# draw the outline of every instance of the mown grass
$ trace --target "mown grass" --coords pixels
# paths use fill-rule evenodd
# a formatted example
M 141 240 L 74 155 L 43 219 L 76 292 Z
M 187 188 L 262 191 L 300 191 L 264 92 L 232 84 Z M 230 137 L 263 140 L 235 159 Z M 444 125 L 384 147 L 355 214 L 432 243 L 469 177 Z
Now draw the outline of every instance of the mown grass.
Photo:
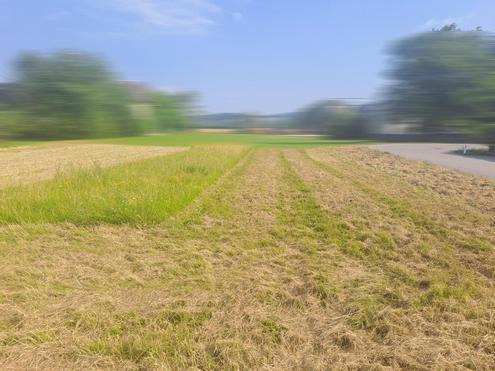
M 4 189 L 0 191 L 0 224 L 42 223 L 55 223 L 66 222 L 82 225 L 102 223 L 119 224 L 155 224 L 163 222 L 166 218 L 180 210 L 236 163 L 248 149 L 241 146 L 213 146 L 209 147 L 197 147 L 183 153 L 125 164 L 106 169 L 96 166 L 90 169 L 78 170 L 68 174 L 62 173 L 49 181 Z
M 165 146 L 188 146 L 192 148 L 188 153 L 119 165 L 112 168 L 101 168 L 96 165 L 92 168 L 84 170 L 63 171 L 52 180 L 0 190 L 0 224 L 49 223 L 60 223 L 65 222 L 81 225 L 104 223 L 115 224 L 138 224 L 143 225 L 160 223 L 186 205 L 230 168 L 249 147 L 261 147 L 300 148 L 318 146 L 332 146 L 352 144 L 357 141 L 332 141 L 314 137 L 298 137 L 251 134 L 228 134 L 185 132 L 178 132 L 163 135 L 143 137 L 107 139 L 88 142 L 136 145 Z M 9 142 L 10 146 L 25 144 L 30 142 Z M 71 141 L 71 143 L 86 143 L 89 141 Z
M 154 171 L 142 172 L 143 165 L 163 161 L 180 175 L 198 174 L 201 162 L 208 168 L 227 163 L 236 165 L 169 222 L 156 226 L 99 225 L 91 226 L 37 224 L 0 226 L 0 254 L 4 263 L 0 273 L 0 369 L 82 369 L 324 369 L 495 369 L 493 276 L 494 249 L 466 249 L 456 243 L 458 230 L 469 224 L 469 208 L 454 227 L 435 217 L 444 208 L 442 201 L 431 196 L 428 214 L 451 233 L 437 233 L 410 216 L 418 204 L 417 194 L 389 175 L 372 176 L 377 171 L 364 160 L 350 165 L 338 154 L 352 149 L 328 150 L 329 157 L 317 157 L 329 165 L 325 167 L 301 150 L 253 149 L 243 158 L 246 149 L 221 146 L 206 149 L 195 146 L 190 152 L 129 165 L 139 165 L 139 173 L 157 183 Z M 103 194 L 123 183 L 126 177 L 110 177 Z M 451 209 L 461 207 L 466 192 L 453 203 L 445 206 Z M 481 238 L 477 234 L 466 230 L 466 239 Z M 405 201 L 397 211 L 390 200 Z M 212 174 L 205 171 L 201 178 L 192 178 L 202 182 Z M 387 197 L 372 191 L 379 188 Z M 414 172 L 416 178 L 425 173 Z

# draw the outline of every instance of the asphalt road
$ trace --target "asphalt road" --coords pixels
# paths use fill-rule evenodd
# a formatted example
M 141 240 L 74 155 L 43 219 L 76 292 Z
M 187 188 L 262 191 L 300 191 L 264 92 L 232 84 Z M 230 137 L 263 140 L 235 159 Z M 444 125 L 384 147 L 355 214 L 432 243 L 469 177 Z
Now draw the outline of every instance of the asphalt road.
M 486 177 L 495 178 L 495 156 L 465 156 L 453 153 L 455 151 L 462 150 L 464 144 L 428 143 L 396 143 L 392 144 L 383 144 L 369 146 L 373 149 L 398 155 L 406 158 L 425 161 L 456 170 L 467 173 Z M 468 148 L 487 148 L 485 146 L 474 144 L 467 144 Z

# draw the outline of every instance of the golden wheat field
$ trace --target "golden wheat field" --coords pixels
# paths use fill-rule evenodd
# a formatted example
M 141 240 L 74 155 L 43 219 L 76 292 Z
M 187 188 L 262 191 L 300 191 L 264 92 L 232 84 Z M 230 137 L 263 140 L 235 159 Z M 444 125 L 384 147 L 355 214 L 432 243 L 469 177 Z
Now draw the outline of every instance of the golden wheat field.
M 172 154 L 169 149 L 111 147 L 73 147 L 71 155 L 86 162 L 102 158 L 111 168 L 65 175 L 0 194 L 19 206 L 0 205 L 0 282 L 0 369 L 280 369 L 495 369 L 495 182 L 355 146 L 306 149 L 250 148 L 246 146 L 216 145 Z M 0 151 L 1 172 L 18 179 L 39 169 L 40 179 L 48 179 L 69 151 L 57 147 L 43 160 L 42 149 Z M 100 189 L 94 208 L 86 209 L 84 222 L 60 208 L 66 194 L 79 205 L 92 205 L 91 189 Z M 42 213 L 57 209 L 57 218 L 27 214 L 36 212 L 44 201 L 49 205 Z M 49 203 L 44 197 L 51 192 L 58 194 Z M 15 166 L 5 165 L 5 159 L 18 161 Z M 121 164 L 122 158 L 134 160 L 133 164 Z

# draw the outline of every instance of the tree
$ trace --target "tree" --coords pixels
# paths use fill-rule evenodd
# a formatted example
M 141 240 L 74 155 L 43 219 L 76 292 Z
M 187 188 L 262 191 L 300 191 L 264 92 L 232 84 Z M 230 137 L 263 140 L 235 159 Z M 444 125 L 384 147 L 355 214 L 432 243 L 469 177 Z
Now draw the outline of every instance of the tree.
M 392 66 L 388 73 L 391 82 L 388 92 L 388 102 L 393 118 L 398 122 L 408 122 L 414 124 L 420 132 L 429 133 L 461 132 L 483 138 L 490 143 L 495 143 L 495 49 L 492 34 L 479 31 L 461 31 L 454 23 L 433 32 L 419 34 L 396 42 L 389 50 Z
M 461 31 L 461 30 L 456 23 L 451 23 L 443 26 L 439 29 L 433 29 L 433 31 L 438 31 L 442 32 L 451 31 Z
M 104 62 L 96 56 L 84 53 L 64 51 L 48 56 L 31 53 L 22 55 L 15 63 L 16 80 L 15 85 L 15 109 L 21 112 L 23 117 L 17 129 L 17 136 L 45 139 L 61 139 L 132 135 L 139 134 L 141 130 L 132 117 L 129 106 L 129 100 L 124 90 L 115 82 L 113 74 Z
M 174 95 L 161 92 L 155 92 L 152 99 L 155 122 L 155 128 L 159 131 L 165 131 L 170 130 L 183 129 L 191 125 L 190 112 L 194 96 L 187 94 L 178 94 Z
M 322 133 L 337 138 L 364 138 L 367 134 L 367 124 L 364 116 L 347 104 L 343 102 L 332 100 L 327 101 L 321 101 L 311 105 L 302 111 L 295 119 L 295 126 L 303 129 Z

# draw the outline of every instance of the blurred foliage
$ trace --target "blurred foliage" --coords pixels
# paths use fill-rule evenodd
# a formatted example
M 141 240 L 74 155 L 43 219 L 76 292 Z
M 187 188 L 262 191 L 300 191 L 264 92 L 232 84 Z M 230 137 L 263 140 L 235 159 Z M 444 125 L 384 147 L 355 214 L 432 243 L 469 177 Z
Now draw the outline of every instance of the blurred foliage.
M 194 96 L 185 94 L 181 95 L 173 95 L 162 92 L 154 92 L 152 95 L 152 101 L 154 116 L 154 130 L 152 131 L 161 132 L 171 130 L 183 129 L 191 126 L 189 107 L 192 107 Z
M 310 131 L 327 135 L 336 138 L 364 138 L 368 133 L 368 129 L 366 117 L 356 109 L 344 102 L 333 100 L 321 101 L 313 104 L 300 112 L 294 119 L 294 126 L 297 128 L 303 128 Z
M 132 116 L 129 105 L 129 98 L 114 80 L 112 73 L 102 60 L 92 55 L 72 52 L 60 52 L 50 56 L 34 54 L 24 54 L 15 63 L 16 78 L 14 92 L 15 99 L 14 108 L 22 113 L 17 123 L 14 133 L 16 137 L 43 139 L 60 139 L 102 137 L 140 134 L 143 130 Z
M 19 113 L 14 111 L 7 110 L 3 111 L 0 111 L 0 140 L 3 139 L 21 136 L 17 134 L 19 118 Z
M 391 58 L 391 69 L 387 72 L 391 82 L 388 92 L 387 102 L 393 122 L 412 124 L 419 133 L 442 133 L 463 132 L 493 143 L 495 142 L 495 40 L 493 34 L 480 31 L 461 31 L 454 23 L 430 32 L 418 34 L 399 41 L 393 44 L 389 51 Z
M 78 52 L 63 51 L 50 55 L 27 53 L 20 56 L 14 64 L 15 80 L 8 84 L 3 84 L 0 94 L 0 136 L 13 138 L 50 139 L 96 138 L 140 135 L 147 131 L 161 131 L 189 126 L 186 95 L 168 95 L 145 88 L 144 93 L 135 87 L 142 89 L 142 84 L 118 81 L 109 67 L 104 61 L 94 55 Z
M 300 112 L 280 115 L 224 114 L 196 116 L 196 124 L 206 127 L 257 128 L 293 128 L 303 131 L 327 135 L 336 138 L 365 138 L 373 134 L 386 132 L 390 127 L 401 128 L 399 135 L 419 134 L 431 139 L 433 134 L 448 135 L 462 133 L 475 140 L 495 144 L 495 36 L 478 28 L 474 31 L 461 31 L 455 23 L 431 31 L 413 35 L 396 42 L 389 48 L 390 68 L 387 73 L 390 80 L 384 101 L 357 107 L 341 101 L 331 100 L 316 102 Z M 192 94 L 172 94 L 152 90 L 142 83 L 130 81 L 118 81 L 104 61 L 90 54 L 75 52 L 60 52 L 52 55 L 24 54 L 15 62 L 15 80 L 9 83 L 0 84 L 0 138 L 58 139 L 130 136 L 183 129 L 193 126 L 193 108 L 196 97 Z
M 495 38 L 493 34 L 482 31 L 480 27 L 473 31 L 462 31 L 456 24 L 452 23 L 425 33 L 416 34 L 396 42 L 389 48 L 390 62 L 391 67 L 387 74 L 390 79 L 384 101 L 355 107 L 341 101 L 331 100 L 316 102 L 295 115 L 292 123 L 295 128 L 328 135 L 337 138 L 365 138 L 371 135 L 392 135 L 396 139 L 413 133 L 426 140 L 433 137 L 437 140 L 452 134 L 460 135 L 466 140 L 472 140 L 495 144 Z M 397 128 L 397 135 L 391 134 L 391 127 Z

